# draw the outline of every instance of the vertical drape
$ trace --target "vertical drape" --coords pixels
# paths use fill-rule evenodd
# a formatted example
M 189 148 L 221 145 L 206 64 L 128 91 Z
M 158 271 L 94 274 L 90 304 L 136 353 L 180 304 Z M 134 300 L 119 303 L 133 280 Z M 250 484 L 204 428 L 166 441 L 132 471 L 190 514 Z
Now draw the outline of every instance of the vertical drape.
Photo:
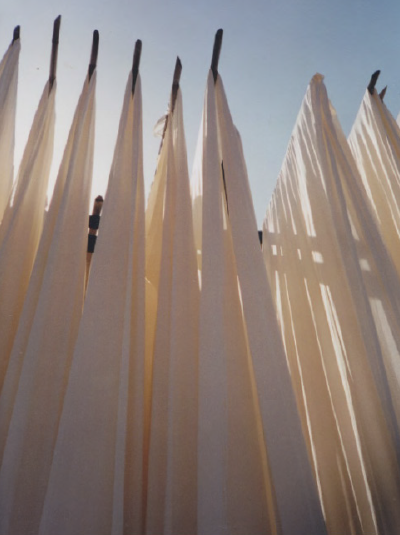
M 7 205 L 0 228 L 0 340 L 0 390 L 3 383 L 12 346 L 37 250 L 42 230 L 45 213 L 46 194 L 53 153 L 56 83 L 49 94 L 49 83 L 46 83 L 38 108 L 36 112 L 13 191 L 13 202 Z
M 142 152 L 142 112 L 140 75 L 137 79 L 134 97 L 131 92 L 132 79 L 130 74 L 127 84 L 107 193 L 105 199 L 100 230 L 92 263 L 81 323 L 72 362 L 58 433 L 39 534 L 48 534 L 138 534 L 143 532 L 143 438 L 144 416 L 143 386 L 144 382 L 144 202 Z
M 302 105 L 273 198 L 268 210 L 264 228 L 264 252 L 271 284 L 274 291 L 294 386 L 302 416 L 304 429 L 309 431 L 309 445 L 326 517 L 329 532 L 395 533 L 398 528 L 399 475 L 397 462 L 398 430 L 394 407 L 395 400 L 390 389 L 376 327 L 371 308 L 357 240 L 361 242 L 376 270 L 381 268 L 381 291 L 386 291 L 388 281 L 396 279 L 395 271 L 366 204 L 350 151 L 328 99 L 321 75 L 316 75 L 311 82 Z M 391 305 L 397 306 L 395 296 Z
M 159 273 L 157 313 L 154 344 L 149 465 L 146 534 L 151 535 L 177 535 L 196 534 L 197 512 L 197 395 L 199 291 L 191 207 L 181 92 L 178 92 L 174 113 L 170 113 L 161 156 L 162 162 L 156 174 L 163 173 L 165 197 L 157 208 L 161 212 L 161 253 Z
M 1 221 L 11 193 L 14 171 L 15 120 L 17 101 L 18 71 L 19 56 L 21 47 L 20 39 L 18 39 L 9 46 L 0 63 L 0 223 Z
M 24 534 L 38 530 L 48 479 L 73 349 L 82 312 L 87 238 L 87 222 L 93 163 L 94 133 L 94 102 L 96 79 L 95 73 L 90 81 L 86 81 L 80 98 L 55 187 L 55 191 L 46 221 L 18 333 L 15 342 L 16 347 L 7 377 L 8 384 L 1 399 L 2 427 L 7 434 L 0 474 L 0 533 Z

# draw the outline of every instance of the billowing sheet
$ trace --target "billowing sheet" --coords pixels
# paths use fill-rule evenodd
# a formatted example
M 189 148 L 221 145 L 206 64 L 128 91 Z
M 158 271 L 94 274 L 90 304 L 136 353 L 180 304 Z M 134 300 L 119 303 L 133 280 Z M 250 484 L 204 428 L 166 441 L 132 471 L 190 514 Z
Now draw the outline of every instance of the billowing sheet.
M 174 111 L 170 113 L 156 178 L 163 174 L 165 196 L 157 206 L 162 224 L 157 313 L 154 342 L 150 440 L 146 532 L 149 535 L 184 535 L 197 533 L 197 408 L 199 291 L 186 151 L 183 122 L 182 97 L 179 90 Z
M 202 229 L 196 229 L 197 247 L 201 249 L 201 272 L 199 378 L 198 496 L 198 534 L 228 533 L 242 535 L 254 533 L 318 534 L 326 531 L 302 435 L 289 377 L 286 361 L 263 265 L 240 139 L 231 119 L 220 76 L 215 85 L 211 70 L 208 78 L 203 117 L 202 139 L 197 155 L 203 159 L 194 166 L 197 182 L 193 188 L 193 199 L 195 227 L 202 221 Z
M 1 390 L 12 346 L 37 250 L 42 230 L 45 213 L 46 194 L 53 153 L 55 110 L 56 82 L 49 94 L 49 83 L 46 83 L 33 122 L 13 190 L 13 202 L 7 205 L 0 228 L 0 386 Z
M 142 108 L 140 75 L 137 79 L 134 96 L 131 92 L 132 79 L 130 74 L 127 84 L 107 193 L 104 202 L 101 225 L 91 268 L 84 308 L 72 362 L 58 433 L 39 533 L 43 535 L 110 534 L 143 534 L 143 507 L 144 346 L 144 198 L 142 156 Z
M 46 219 L 10 362 L 0 402 L 1 437 L 6 439 L 0 474 L 0 533 L 18 535 L 37 533 L 41 516 L 72 354 L 82 311 L 87 243 L 87 223 L 93 164 L 96 73 L 90 81 L 86 80 L 77 108 L 58 175 L 52 200 Z
M 10 44 L 0 63 L 0 223 L 1 221 L 11 193 L 14 171 L 15 120 L 17 101 L 18 71 L 19 58 L 21 46 L 20 39 L 19 39 Z
M 309 445 L 329 533 L 395 534 L 399 528 L 398 427 L 395 408 L 395 398 L 389 384 L 376 326 L 369 302 L 365 266 L 361 260 L 366 257 L 372 270 L 379 273 L 379 292 L 387 292 L 390 281 L 398 285 L 395 270 L 369 210 L 350 151 L 328 99 L 322 75 L 316 75 L 312 80 L 305 96 L 264 225 L 264 254 L 275 301 L 304 430 L 308 431 Z M 389 300 L 394 311 L 398 301 L 395 289 L 393 298 Z

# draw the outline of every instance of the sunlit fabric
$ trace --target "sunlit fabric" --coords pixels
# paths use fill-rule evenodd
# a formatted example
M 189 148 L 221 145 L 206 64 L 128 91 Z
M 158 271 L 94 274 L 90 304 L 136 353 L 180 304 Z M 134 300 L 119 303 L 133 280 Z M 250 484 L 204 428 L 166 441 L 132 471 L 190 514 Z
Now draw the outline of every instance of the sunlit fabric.
M 149 452 L 146 535 L 184 535 L 197 533 L 197 424 L 198 340 L 199 289 L 193 231 L 192 214 L 183 123 L 182 96 L 179 90 L 174 111 L 169 115 L 168 124 L 163 143 L 161 155 L 156 178 L 163 172 L 165 182 L 163 203 L 158 205 L 158 210 L 162 210 L 161 249 L 156 320 L 152 372 L 151 424 Z
M 199 360 L 198 495 L 198 534 L 203 535 L 228 533 L 240 535 L 259 533 L 282 533 L 289 535 L 325 533 L 325 526 L 303 439 L 281 339 L 265 274 L 239 134 L 233 126 L 220 76 L 215 84 L 211 70 L 208 79 L 203 113 L 202 148 L 197 154 L 203 161 L 195 165 L 201 184 L 194 184 L 194 207 L 201 207 L 202 228 L 196 231 L 201 249 L 201 275 Z M 201 218 L 195 217 L 195 226 Z
M 18 73 L 18 66 L 21 44 L 19 38 L 10 45 L 2 59 L 0 65 L 0 223 L 1 221 L 11 193 L 14 171 L 14 153 L 15 131 L 15 122 L 17 99 Z
M 13 190 L 12 199 L 6 207 L 0 229 L 0 391 L 3 383 L 12 346 L 30 277 L 42 230 L 45 213 L 46 194 L 53 154 L 56 83 L 49 93 L 49 83 L 46 82 L 33 122 Z
M 140 76 L 137 78 L 134 97 L 131 92 L 132 80 L 130 73 L 126 88 L 117 141 L 102 216 L 101 228 L 92 262 L 83 312 L 69 374 L 40 527 L 37 533 L 52 535 L 131 533 L 136 534 L 143 533 L 143 492 L 144 364 L 144 202 L 142 156 L 142 109 Z
M 95 74 L 90 82 L 86 81 L 77 108 L 60 168 L 51 205 L 47 216 L 20 323 L 1 401 L 1 427 L 7 435 L 0 473 L 0 533 L 5 534 L 21 535 L 38 531 L 63 401 L 69 368 L 82 310 L 87 237 L 87 218 L 92 175 L 94 139 L 94 116 Z
M 398 308 L 397 289 L 392 298 L 387 295 L 391 283 L 399 285 L 395 270 L 372 216 L 348 145 L 328 99 L 322 76 L 317 74 L 312 80 L 305 96 L 264 224 L 263 249 L 270 282 L 273 290 L 293 383 L 314 468 L 329 533 L 394 534 L 400 530 L 399 500 L 400 496 L 398 460 L 399 456 L 399 433 L 396 411 L 395 385 L 389 383 L 384 350 L 380 343 L 368 293 L 373 285 L 367 281 L 366 259 L 374 272 L 375 296 L 389 306 L 391 313 Z M 399 330 L 397 319 L 392 321 L 395 329 Z

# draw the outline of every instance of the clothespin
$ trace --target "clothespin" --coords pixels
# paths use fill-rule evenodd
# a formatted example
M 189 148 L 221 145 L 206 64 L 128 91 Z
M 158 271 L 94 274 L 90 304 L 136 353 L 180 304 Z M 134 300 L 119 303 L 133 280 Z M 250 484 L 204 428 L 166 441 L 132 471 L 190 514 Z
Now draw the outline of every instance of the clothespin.
M 49 79 L 49 93 L 51 92 L 56 76 L 57 64 L 58 54 L 59 36 L 61 20 L 61 15 L 59 15 L 54 21 L 53 27 L 52 48 L 50 64 Z
M 89 65 L 88 70 L 88 74 L 89 82 L 91 78 L 93 73 L 96 68 L 97 64 L 98 51 L 99 43 L 99 34 L 98 30 L 94 30 L 93 35 L 92 47 L 91 52 L 91 56 Z
M 211 65 L 211 69 L 213 73 L 214 78 L 214 82 L 216 82 L 218 75 L 218 66 L 221 48 L 222 46 L 223 30 L 219 29 L 216 33 L 214 42 L 212 58 Z
M 371 79 L 367 88 L 370 94 L 373 95 L 376 83 L 380 74 L 380 70 L 377 70 L 372 74 Z
M 140 63 L 142 48 L 142 42 L 141 40 L 137 40 L 135 44 L 134 55 L 133 54 L 132 76 L 132 95 L 134 95 L 136 82 L 139 71 L 139 67 Z

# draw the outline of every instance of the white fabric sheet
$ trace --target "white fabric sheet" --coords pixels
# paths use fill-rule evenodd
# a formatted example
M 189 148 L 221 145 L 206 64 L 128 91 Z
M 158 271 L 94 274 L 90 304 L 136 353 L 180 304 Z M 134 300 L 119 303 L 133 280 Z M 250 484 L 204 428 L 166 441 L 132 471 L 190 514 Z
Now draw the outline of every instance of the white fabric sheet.
M 143 484 L 144 372 L 144 200 L 142 157 L 142 112 L 140 75 L 137 79 L 134 98 L 131 93 L 132 81 L 130 74 L 127 84 L 115 152 L 103 208 L 101 225 L 91 268 L 81 323 L 72 362 L 58 433 L 39 533 L 43 535 L 110 534 L 116 535 L 143 533 L 144 515 Z
M 162 224 L 160 270 L 153 361 L 152 396 L 146 531 L 147 535 L 179 535 L 196 534 L 197 525 L 197 407 L 199 291 L 186 151 L 183 123 L 182 96 L 179 90 L 174 113 L 169 115 L 168 124 L 161 154 L 156 179 L 163 172 L 165 184 L 163 203 L 158 203 Z
M 395 534 L 399 528 L 399 477 L 397 457 L 398 429 L 394 407 L 395 398 L 390 390 L 383 355 L 369 301 L 365 276 L 362 272 L 356 234 L 375 270 L 379 269 L 384 292 L 390 280 L 398 285 L 394 269 L 367 205 L 350 151 L 328 99 L 321 75 L 316 75 L 311 82 L 302 105 L 264 225 L 264 252 L 271 284 L 274 289 L 276 304 L 304 430 L 308 430 L 310 451 L 325 513 L 329 533 Z M 398 306 L 395 295 L 392 306 Z
M 302 436 L 281 340 L 263 265 L 240 139 L 231 119 L 220 76 L 215 85 L 211 70 L 208 78 L 203 115 L 202 139 L 197 154 L 203 160 L 194 164 L 198 182 L 193 186 L 195 234 L 202 259 L 200 313 L 198 473 L 198 534 L 238 533 L 279 533 L 292 534 L 325 533 L 325 527 Z
M 49 95 L 49 84 L 46 83 L 36 112 L 13 191 L 13 203 L 8 203 L 0 228 L 0 341 L 0 391 L 2 386 L 12 346 L 37 250 L 42 230 L 45 213 L 46 194 L 53 152 L 55 112 L 56 83 Z
M 90 81 L 86 80 L 77 108 L 60 168 L 51 205 L 48 213 L 18 331 L 1 401 L 1 428 L 6 440 L 0 474 L 0 533 L 18 535 L 38 532 L 43 505 L 73 349 L 82 312 L 87 242 L 87 223 L 93 164 L 96 73 Z
M 20 38 L 10 45 L 2 59 L 0 65 L 0 223 L 1 221 L 11 193 L 14 173 L 14 154 L 15 132 L 15 121 L 17 101 L 18 71 L 19 58 L 21 46 Z

